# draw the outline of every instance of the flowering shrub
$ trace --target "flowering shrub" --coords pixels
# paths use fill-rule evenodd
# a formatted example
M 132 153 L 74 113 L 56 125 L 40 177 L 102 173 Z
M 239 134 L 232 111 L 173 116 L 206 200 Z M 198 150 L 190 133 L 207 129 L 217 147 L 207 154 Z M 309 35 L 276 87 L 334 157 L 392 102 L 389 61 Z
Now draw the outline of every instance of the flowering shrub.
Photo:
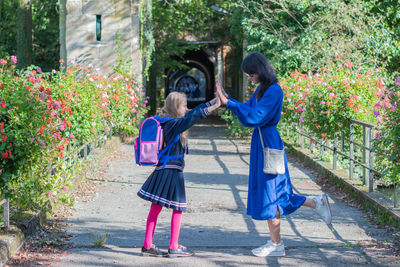
M 377 118 L 377 130 L 375 138 L 376 158 L 378 170 L 382 172 L 383 176 L 387 183 L 393 183 L 395 184 L 400 182 L 400 77 L 398 77 L 395 82 L 393 87 L 380 91 L 379 98 L 375 106 L 376 110 L 375 115 Z
M 114 126 L 127 133 L 133 134 L 137 133 L 137 124 L 147 112 L 147 100 L 142 89 L 132 76 L 117 73 L 108 77 L 96 74 L 90 69 L 84 69 L 76 64 L 64 72 L 62 64 L 60 72 L 53 69 L 52 73 L 43 73 L 39 67 L 31 67 L 24 71 L 15 71 L 16 57 L 11 55 L 10 59 L 0 59 L 0 178 L 0 187 L 8 187 L 8 197 L 17 202 L 20 207 L 35 208 L 43 206 L 49 198 L 64 190 L 71 175 L 63 160 L 69 143 L 80 144 L 104 138 Z M 47 175 L 49 163 L 59 167 L 52 170 L 52 175 Z
M 354 119 L 375 123 L 373 102 L 374 104 L 378 98 L 378 92 L 383 89 L 382 79 L 380 78 L 382 74 L 379 69 L 374 70 L 368 69 L 352 69 L 351 63 L 347 61 L 344 65 L 330 69 L 322 67 L 319 72 L 312 75 L 307 75 L 297 72 L 293 72 L 289 76 L 281 78 L 281 83 L 284 93 L 284 100 L 282 121 L 294 126 L 301 125 L 315 133 L 321 138 L 329 138 L 334 139 L 335 135 L 343 131 L 348 135 L 349 133 L 349 119 Z

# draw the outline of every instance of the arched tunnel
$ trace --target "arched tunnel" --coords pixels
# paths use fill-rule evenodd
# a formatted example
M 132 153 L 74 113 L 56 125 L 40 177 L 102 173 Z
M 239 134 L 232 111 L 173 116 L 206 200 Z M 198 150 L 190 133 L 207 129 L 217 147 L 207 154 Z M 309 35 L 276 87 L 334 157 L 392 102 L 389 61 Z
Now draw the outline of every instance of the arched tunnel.
M 199 104 L 210 100 L 214 97 L 215 79 L 215 65 L 213 57 L 204 50 L 196 50 L 188 51 L 181 60 L 181 63 L 186 65 L 189 68 L 174 70 L 166 70 L 165 89 L 165 97 L 172 91 L 184 92 L 187 96 L 188 104 L 188 108 L 192 108 Z

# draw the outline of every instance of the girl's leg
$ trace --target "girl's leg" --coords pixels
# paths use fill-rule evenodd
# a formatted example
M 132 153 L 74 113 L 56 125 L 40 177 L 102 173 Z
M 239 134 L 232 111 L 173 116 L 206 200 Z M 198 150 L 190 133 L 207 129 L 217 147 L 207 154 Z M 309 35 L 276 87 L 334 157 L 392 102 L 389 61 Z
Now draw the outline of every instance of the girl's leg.
M 275 219 L 267 221 L 270 233 L 272 243 L 279 244 L 280 242 L 280 213 L 278 208 L 277 213 L 277 215 Z
M 306 199 L 306 200 L 303 204 L 303 206 L 315 209 L 316 207 L 316 203 L 313 199 L 307 198 Z
M 152 203 L 147 220 L 146 226 L 146 230 L 145 239 L 143 245 L 146 249 L 150 249 L 152 245 L 153 241 L 153 237 L 158 216 L 162 209 L 162 207 L 163 206 Z
M 182 211 L 174 210 L 173 210 L 171 221 L 171 235 L 170 244 L 169 248 L 174 250 L 178 249 L 178 243 L 181 225 L 181 223 Z

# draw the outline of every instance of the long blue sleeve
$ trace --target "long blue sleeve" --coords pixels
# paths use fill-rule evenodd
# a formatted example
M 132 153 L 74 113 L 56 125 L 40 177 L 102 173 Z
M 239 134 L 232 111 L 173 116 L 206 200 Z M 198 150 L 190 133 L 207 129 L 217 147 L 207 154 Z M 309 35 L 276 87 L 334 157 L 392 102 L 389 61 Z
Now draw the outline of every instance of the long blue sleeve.
M 210 105 L 208 104 L 201 104 L 194 108 L 190 111 L 186 113 L 184 117 L 180 118 L 173 118 L 167 122 L 164 126 L 164 137 L 166 142 L 168 143 L 174 139 L 177 135 L 185 131 L 191 127 L 195 123 L 209 115 L 207 107 Z
M 237 117 L 242 124 L 247 127 L 271 126 L 275 125 L 279 122 L 281 113 L 283 97 L 283 93 L 281 87 L 276 83 L 268 88 L 265 92 L 263 96 L 259 101 L 255 101 L 255 99 L 258 89 L 253 94 L 250 100 L 253 100 L 245 103 L 229 100 L 226 107 L 230 109 Z

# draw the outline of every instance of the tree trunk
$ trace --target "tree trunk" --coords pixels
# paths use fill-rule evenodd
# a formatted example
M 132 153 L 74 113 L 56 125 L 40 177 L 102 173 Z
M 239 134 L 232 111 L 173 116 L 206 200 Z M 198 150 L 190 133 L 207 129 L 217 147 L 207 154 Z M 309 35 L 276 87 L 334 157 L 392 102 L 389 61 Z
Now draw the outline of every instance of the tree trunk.
M 67 62 L 67 58 L 66 39 L 66 18 L 67 14 L 66 5 L 67 0 L 60 0 L 59 5 L 60 5 L 59 10 L 60 10 L 59 19 L 59 25 L 60 31 L 59 35 L 60 43 L 60 59 L 64 60 L 64 71 L 66 68 Z
M 17 53 L 18 63 L 16 67 L 21 68 L 32 64 L 32 0 L 20 0 L 19 6 L 17 14 Z

